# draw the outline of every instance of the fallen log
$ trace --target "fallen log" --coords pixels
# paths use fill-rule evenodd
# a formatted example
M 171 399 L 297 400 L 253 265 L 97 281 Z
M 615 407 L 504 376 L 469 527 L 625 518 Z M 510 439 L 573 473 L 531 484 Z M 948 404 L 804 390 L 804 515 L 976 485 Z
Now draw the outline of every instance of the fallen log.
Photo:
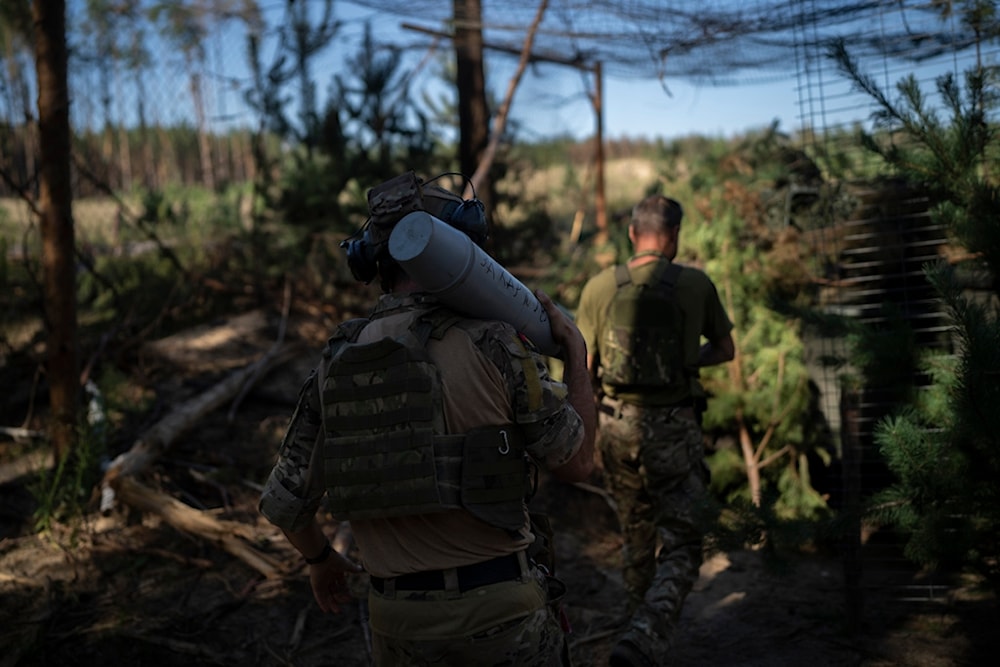
M 44 440 L 48 437 L 44 431 L 33 430 L 21 427 L 0 427 L 0 434 L 7 436 L 16 442 L 33 441 L 39 441 Z
M 235 397 L 249 379 L 258 379 L 264 376 L 277 365 L 293 357 L 298 346 L 294 344 L 286 344 L 271 351 L 257 362 L 232 374 L 205 392 L 179 405 L 136 440 L 131 448 L 114 459 L 105 474 L 102 483 L 102 496 L 107 488 L 114 489 L 117 478 L 131 476 L 143 470 L 170 447 L 179 437 L 204 417 Z M 102 511 L 111 509 L 105 503 L 114 500 L 113 496 L 106 500 L 102 497 Z
M 193 508 L 168 495 L 146 487 L 136 480 L 134 476 L 149 466 L 186 432 L 204 417 L 234 398 L 247 383 L 262 378 L 277 365 L 290 359 L 297 352 L 298 344 L 287 344 L 272 347 L 265 356 L 253 364 L 232 374 L 205 392 L 178 406 L 136 440 L 132 447 L 112 461 L 102 480 L 100 509 L 105 515 L 112 510 L 117 499 L 134 508 L 161 516 L 166 522 L 180 531 L 200 537 L 216 544 L 268 578 L 280 577 L 285 572 L 279 561 L 253 548 L 248 542 L 255 539 L 250 527 L 236 522 L 219 520 L 207 513 Z
M 118 495 L 123 502 L 136 509 L 160 516 L 170 525 L 179 531 L 199 537 L 216 544 L 228 553 L 238 558 L 267 578 L 276 578 L 286 573 L 287 568 L 278 560 L 253 548 L 248 542 L 256 540 L 252 527 L 238 522 L 218 519 L 205 512 L 194 509 L 165 493 L 149 488 L 131 477 L 120 477 L 117 481 Z

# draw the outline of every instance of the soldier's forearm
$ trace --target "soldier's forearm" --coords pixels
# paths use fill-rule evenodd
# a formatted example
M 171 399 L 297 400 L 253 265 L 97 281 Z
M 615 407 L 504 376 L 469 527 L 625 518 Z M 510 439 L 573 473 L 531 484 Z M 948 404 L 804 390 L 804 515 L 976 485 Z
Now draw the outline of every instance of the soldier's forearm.
M 283 529 L 283 532 L 288 540 L 299 552 L 304 558 L 314 558 L 322 553 L 329 541 L 320 527 L 315 521 L 311 521 L 304 528 L 293 531 Z
M 567 465 L 553 471 L 557 478 L 571 482 L 584 480 L 591 474 L 594 463 L 594 444 L 596 432 L 596 410 L 590 372 L 587 366 L 586 346 L 581 337 L 566 346 L 563 374 L 563 381 L 567 387 L 568 394 L 567 399 L 580 416 L 583 423 L 584 437 L 580 450 Z

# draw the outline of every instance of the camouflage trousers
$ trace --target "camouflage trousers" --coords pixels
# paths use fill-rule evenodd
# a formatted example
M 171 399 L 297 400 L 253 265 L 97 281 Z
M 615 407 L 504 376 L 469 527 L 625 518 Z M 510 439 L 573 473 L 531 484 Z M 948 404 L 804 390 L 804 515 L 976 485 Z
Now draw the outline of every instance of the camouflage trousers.
M 698 517 L 708 480 L 701 429 L 691 409 L 642 408 L 624 404 L 619 415 L 600 413 L 599 446 L 608 484 L 617 504 L 623 539 L 623 579 L 629 598 L 630 620 L 624 636 L 659 661 L 668 652 L 683 602 L 697 579 L 702 561 L 702 537 Z
M 559 620 L 547 595 L 545 576 L 534 567 L 526 578 L 479 587 L 462 593 L 442 591 L 397 591 L 390 597 L 372 589 L 369 593 L 369 607 L 374 663 L 379 667 L 467 666 L 500 667 L 568 667 L 570 663 L 567 643 Z

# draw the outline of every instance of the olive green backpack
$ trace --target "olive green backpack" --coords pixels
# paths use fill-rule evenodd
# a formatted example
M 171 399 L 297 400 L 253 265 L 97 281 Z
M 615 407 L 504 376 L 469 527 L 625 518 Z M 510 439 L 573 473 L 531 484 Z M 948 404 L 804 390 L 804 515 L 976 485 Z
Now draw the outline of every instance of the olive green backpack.
M 603 383 L 636 389 L 664 389 L 685 384 L 688 380 L 684 366 L 683 333 L 683 314 L 675 298 L 676 283 L 683 267 L 672 263 L 665 263 L 649 283 L 635 283 L 627 265 L 615 266 L 616 292 L 608 308 L 598 345 Z

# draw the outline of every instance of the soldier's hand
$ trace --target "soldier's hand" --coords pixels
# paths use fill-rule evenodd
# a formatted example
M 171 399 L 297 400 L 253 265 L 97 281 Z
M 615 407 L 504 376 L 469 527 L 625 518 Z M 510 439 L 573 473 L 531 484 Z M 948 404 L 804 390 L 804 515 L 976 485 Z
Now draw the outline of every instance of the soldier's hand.
M 309 566 L 310 574 L 310 581 L 316 602 L 324 613 L 340 613 L 341 605 L 350 601 L 351 597 L 345 577 L 346 573 L 361 573 L 364 569 L 334 549 L 330 556 L 323 562 Z
M 571 318 L 541 289 L 536 289 L 535 295 L 545 310 L 549 318 L 553 340 L 565 349 L 583 343 L 582 335 Z

